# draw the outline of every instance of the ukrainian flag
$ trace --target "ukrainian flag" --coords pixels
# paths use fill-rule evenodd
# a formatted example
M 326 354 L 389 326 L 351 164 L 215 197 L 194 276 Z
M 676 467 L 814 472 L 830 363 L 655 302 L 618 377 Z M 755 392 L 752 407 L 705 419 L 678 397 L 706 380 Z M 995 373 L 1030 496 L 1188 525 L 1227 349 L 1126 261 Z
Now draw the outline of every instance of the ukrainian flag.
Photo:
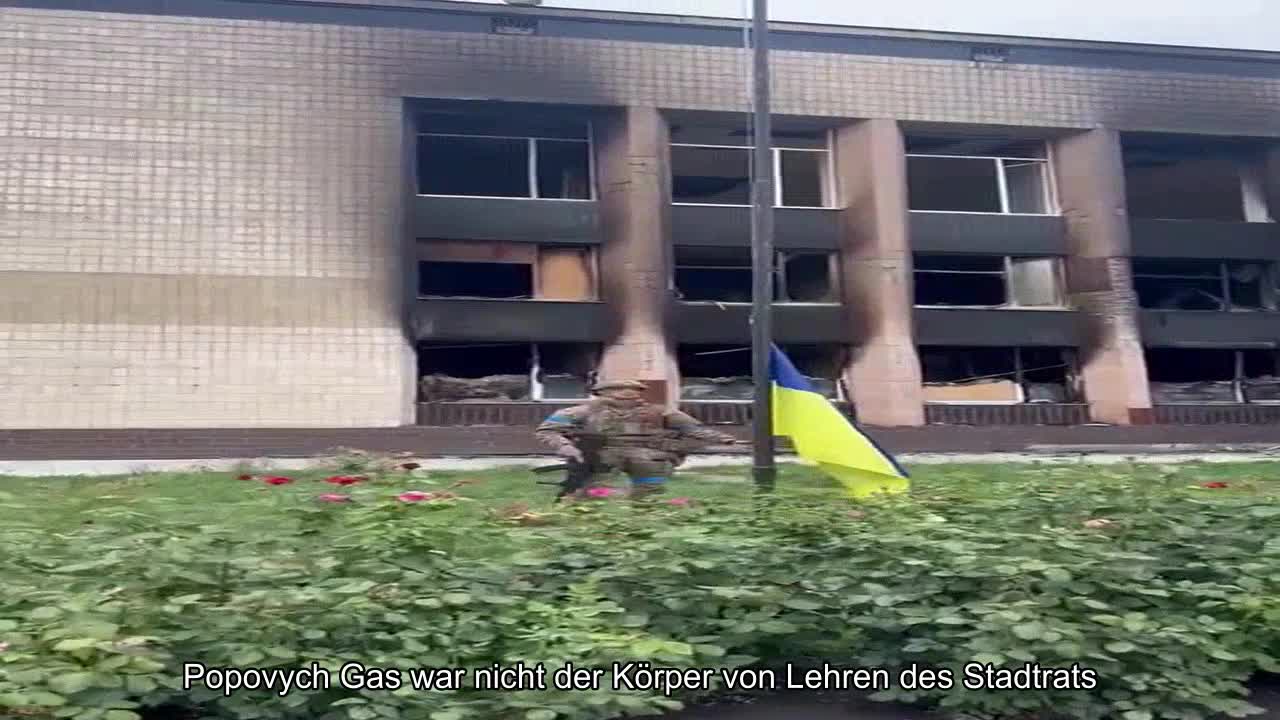
M 825 473 L 840 482 L 851 497 L 862 498 L 882 492 L 890 493 L 903 492 L 909 487 L 908 475 L 893 458 L 859 430 L 832 404 L 817 392 L 780 349 L 770 345 L 770 369 L 772 388 L 772 419 L 774 435 L 789 437 L 798 455 L 815 464 Z

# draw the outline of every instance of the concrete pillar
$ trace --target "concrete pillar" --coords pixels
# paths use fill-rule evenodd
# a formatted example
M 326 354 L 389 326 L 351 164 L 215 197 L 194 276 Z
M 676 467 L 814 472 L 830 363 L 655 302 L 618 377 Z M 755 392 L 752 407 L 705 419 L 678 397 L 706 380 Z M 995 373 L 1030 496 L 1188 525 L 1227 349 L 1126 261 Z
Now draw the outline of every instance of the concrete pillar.
M 913 292 L 905 149 L 901 131 L 894 120 L 872 119 L 843 127 L 835 135 L 835 157 L 841 212 L 840 272 L 842 292 L 855 348 L 844 375 L 851 390 L 860 422 L 878 426 L 917 426 L 925 424 L 921 372 L 913 335 Z
M 673 403 L 678 399 L 674 355 L 668 331 L 670 261 L 670 216 L 669 125 L 658 110 L 651 107 L 630 107 L 610 112 L 594 124 L 602 240 L 600 263 L 601 299 L 607 304 L 611 320 L 611 338 L 603 353 L 600 374 L 603 379 L 640 379 L 650 386 L 652 399 Z
M 1121 425 L 1150 423 L 1152 413 L 1147 374 L 1139 330 L 1137 302 L 1131 276 L 1129 221 L 1127 214 L 1124 170 L 1119 135 L 1113 130 L 1097 129 L 1073 134 L 1053 142 L 1053 159 L 1061 209 L 1066 222 L 1069 250 L 1067 261 L 1068 293 L 1080 313 L 1083 327 L 1080 355 L 1085 395 L 1094 421 Z

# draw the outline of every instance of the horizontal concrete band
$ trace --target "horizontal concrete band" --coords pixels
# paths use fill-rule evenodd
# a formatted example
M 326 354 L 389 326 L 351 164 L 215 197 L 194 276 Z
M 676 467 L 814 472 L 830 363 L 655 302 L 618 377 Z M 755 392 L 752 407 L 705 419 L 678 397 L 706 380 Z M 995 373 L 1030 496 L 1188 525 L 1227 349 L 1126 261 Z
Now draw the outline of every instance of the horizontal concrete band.
M 0 461 L 99 460 L 165 460 L 249 458 L 305 458 L 328 454 L 339 448 L 356 448 L 373 452 L 406 453 L 429 457 L 531 456 L 546 452 L 533 438 L 531 427 L 394 427 L 390 428 L 254 429 L 0 430 Z M 1044 455 L 1074 455 L 1104 453 L 1127 455 L 1177 451 L 1202 453 L 1214 450 L 1257 453 L 1279 444 L 1274 426 L 1225 425 L 1221 426 L 1080 426 L 1060 427 L 1038 426 L 1004 427 L 932 426 L 913 428 L 867 428 L 868 433 L 890 452 L 925 454 L 948 453 L 1034 453 Z M 740 426 L 716 426 L 738 437 L 748 438 L 748 429 Z
M 0 271 L 0 324 L 147 325 L 274 327 L 350 327 L 383 328 L 399 326 L 402 303 L 394 292 L 369 279 L 206 275 L 182 275 Z

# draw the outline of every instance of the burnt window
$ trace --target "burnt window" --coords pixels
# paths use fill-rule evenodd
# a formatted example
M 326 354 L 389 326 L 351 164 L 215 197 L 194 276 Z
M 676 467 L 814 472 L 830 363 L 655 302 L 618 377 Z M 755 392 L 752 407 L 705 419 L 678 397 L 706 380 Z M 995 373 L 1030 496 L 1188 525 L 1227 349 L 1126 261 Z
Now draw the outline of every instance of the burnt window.
M 1063 306 L 1060 259 L 1048 257 L 1013 257 L 970 255 L 917 254 L 914 258 L 914 284 L 915 304 L 919 306 L 964 307 L 1058 307 Z
M 752 203 L 751 166 L 753 148 L 749 146 L 705 145 L 673 143 L 671 147 L 672 196 L 675 203 L 725 205 L 748 205 Z M 831 206 L 829 174 L 830 153 L 825 149 L 803 148 L 773 148 L 771 169 L 775 179 L 773 204 L 780 207 L 802 207 L 821 208 Z
M 1273 350 L 1205 349 L 1160 348 L 1146 350 L 1147 371 L 1153 403 L 1164 404 L 1266 403 L 1280 401 L 1280 354 Z
M 426 402 L 469 402 L 572 401 L 585 399 L 595 377 L 600 351 L 597 345 L 566 343 L 474 343 L 470 344 L 423 344 L 418 349 L 420 398 Z
M 1264 144 L 1250 139 L 1132 133 L 1122 138 L 1127 208 L 1129 215 L 1136 218 L 1264 222 L 1270 220 L 1265 195 L 1265 179 L 1256 160 L 1265 154 Z
M 440 262 L 426 261 L 419 263 L 419 295 L 429 297 L 460 297 L 514 299 L 531 298 L 533 294 L 532 266 L 528 265 L 508 263 L 460 262 Z
M 681 345 L 676 353 L 681 379 L 681 399 L 688 401 L 750 401 L 754 396 L 750 345 Z M 815 391 L 833 400 L 844 399 L 841 375 L 846 359 L 845 349 L 834 345 L 783 345 L 779 348 L 788 356 L 801 374 L 807 376 Z
M 419 242 L 419 297 L 432 297 L 590 301 L 597 297 L 594 249 L 577 246 L 543 245 L 478 241 L 424 240 Z
M 752 260 L 750 248 L 741 247 L 677 246 L 674 250 L 674 289 L 681 300 L 689 302 L 704 301 L 746 303 L 752 300 Z M 776 302 L 834 303 L 838 301 L 834 276 L 834 253 L 821 251 L 783 251 L 778 253 L 775 263 L 774 297 Z
M 1272 264 L 1262 262 L 1139 258 L 1132 261 L 1133 280 L 1140 307 L 1147 309 L 1172 310 L 1206 310 L 1211 311 L 1276 309 L 1276 295 Z
M 590 145 L 586 139 L 511 137 L 422 133 L 418 136 L 417 155 L 418 194 L 426 195 L 586 200 L 592 197 Z
M 1022 142 L 985 138 L 908 138 L 907 150 L 909 205 L 912 210 L 1012 214 L 1052 214 L 1049 169 L 1044 143 L 1032 141 Z
M 1056 403 L 1075 402 L 1078 396 L 1075 377 L 1073 350 L 1063 348 L 980 347 L 920 347 L 920 355 L 926 402 L 936 403 L 1003 404 L 1026 403 Z

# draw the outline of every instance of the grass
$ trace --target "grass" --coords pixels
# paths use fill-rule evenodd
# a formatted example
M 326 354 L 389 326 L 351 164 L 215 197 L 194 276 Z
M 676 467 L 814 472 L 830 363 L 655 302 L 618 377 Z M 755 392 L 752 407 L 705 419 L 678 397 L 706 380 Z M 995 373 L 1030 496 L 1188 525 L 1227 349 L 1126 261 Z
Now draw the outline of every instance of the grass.
M 282 489 L 236 479 L 242 472 L 157 473 L 128 476 L 28 478 L 0 476 L 0 524 L 35 525 L 54 531 L 71 529 L 106 513 L 123 512 L 143 515 L 198 516 L 205 520 L 218 520 L 247 530 L 279 524 L 282 519 L 273 498 L 300 493 L 342 492 L 341 488 L 317 482 L 332 472 L 311 471 L 282 473 L 298 481 Z M 1083 486 L 1111 477 L 1140 477 L 1155 495 L 1165 492 L 1210 492 L 1197 487 L 1204 482 L 1226 482 L 1230 486 L 1212 493 L 1280 495 L 1280 463 L 1261 463 L 1194 463 L 1178 465 L 925 465 L 912 468 L 914 495 L 979 503 L 1021 493 L 1030 482 L 1079 483 Z M 459 505 L 452 513 L 475 516 L 504 505 L 526 504 L 534 511 L 551 507 L 556 488 L 535 482 L 559 477 L 555 475 L 534 476 L 526 466 L 479 471 L 404 472 L 394 477 L 395 490 L 418 489 L 432 491 L 448 489 L 476 502 Z M 707 502 L 747 495 L 753 491 L 747 467 L 723 467 L 681 471 L 668 488 L 668 497 L 684 496 Z M 840 497 L 836 484 L 807 467 L 782 465 L 777 485 L 778 494 Z

